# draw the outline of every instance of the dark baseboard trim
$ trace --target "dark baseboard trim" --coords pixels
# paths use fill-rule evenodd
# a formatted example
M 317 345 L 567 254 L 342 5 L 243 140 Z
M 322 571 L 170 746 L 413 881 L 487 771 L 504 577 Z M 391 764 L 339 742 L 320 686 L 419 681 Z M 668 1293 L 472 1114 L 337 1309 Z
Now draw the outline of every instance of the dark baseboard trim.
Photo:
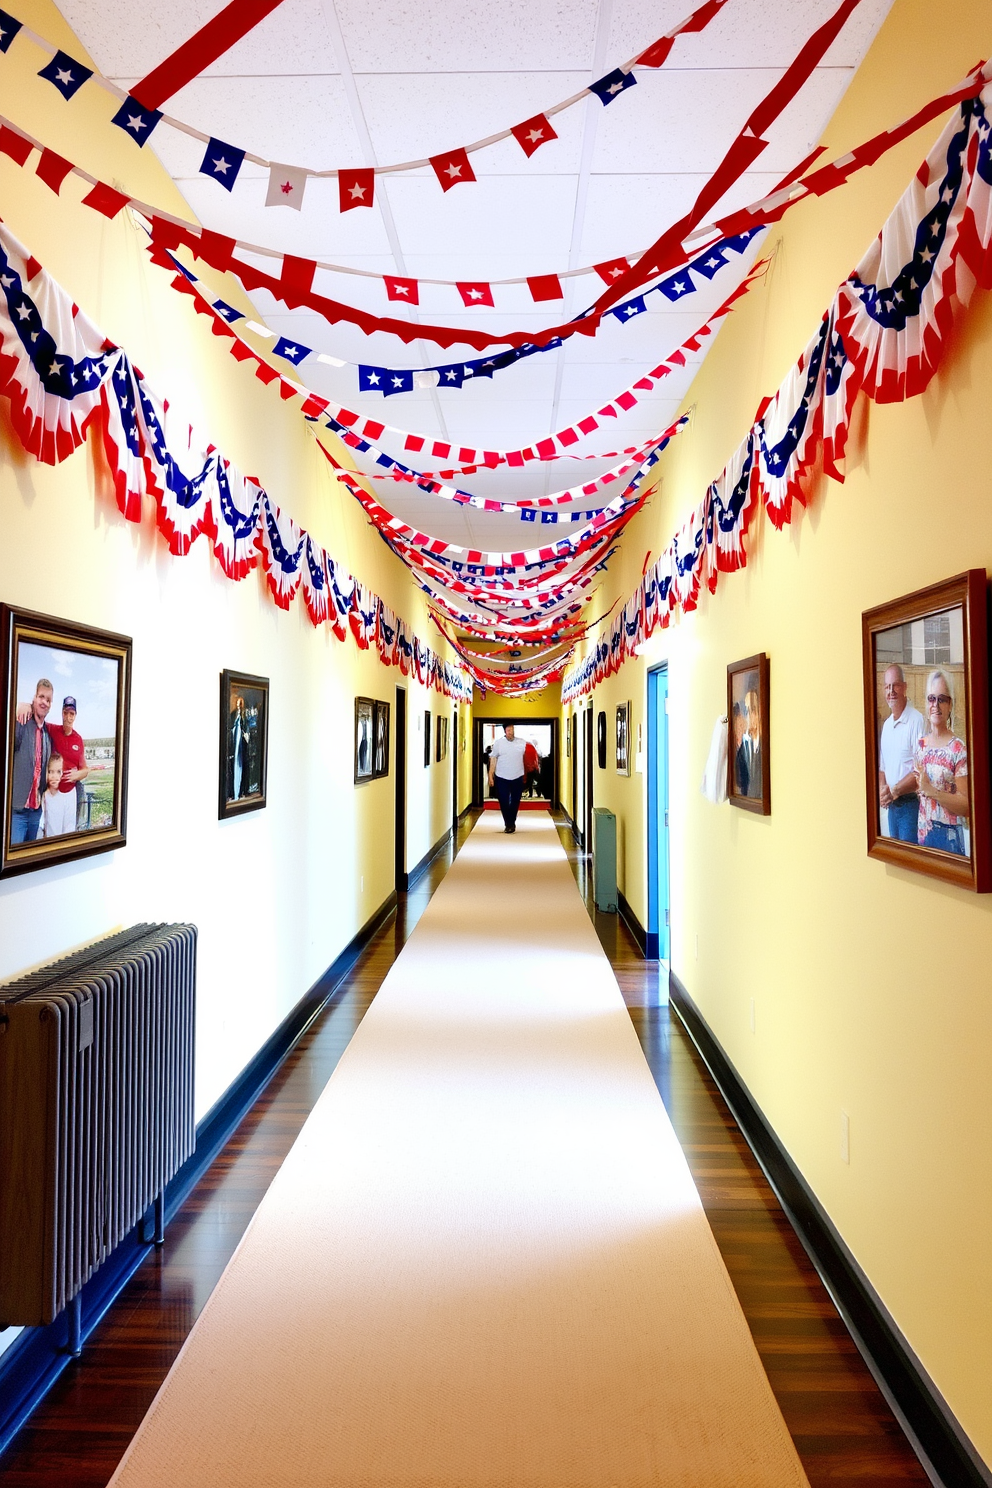
M 452 829 L 449 827 L 438 840 L 406 875 L 406 891 L 412 890 L 424 875 L 431 864 L 436 858 L 447 846 L 452 839 Z
M 657 959 L 657 936 L 654 936 L 655 945 L 653 957 L 649 953 L 649 937 L 647 933 L 623 893 L 618 890 L 617 898 L 618 902 L 618 912 L 627 925 L 645 959 Z
M 670 973 L 670 1000 L 711 1074 L 860 1351 L 931 1479 L 947 1488 L 992 1488 L 992 1475 L 951 1410 L 754 1099 L 677 975 Z
M 395 910 L 398 896 L 393 891 L 308 992 L 303 996 L 227 1090 L 197 1125 L 195 1151 L 166 1188 L 166 1221 L 170 1220 L 202 1177 L 297 1042 L 334 997 L 370 940 Z M 68 1339 L 66 1312 L 46 1326 L 25 1328 L 0 1358 L 0 1454 L 4 1451 L 66 1367 L 73 1361 L 66 1351 Z M 144 1224 L 138 1224 L 82 1289 L 82 1335 L 85 1342 L 153 1247 L 143 1236 Z

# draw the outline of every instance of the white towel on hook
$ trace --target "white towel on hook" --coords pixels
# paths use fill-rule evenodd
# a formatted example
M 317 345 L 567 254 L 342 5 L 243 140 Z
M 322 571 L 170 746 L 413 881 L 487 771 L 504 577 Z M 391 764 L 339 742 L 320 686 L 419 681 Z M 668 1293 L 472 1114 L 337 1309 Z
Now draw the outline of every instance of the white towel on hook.
M 727 801 L 727 775 L 728 721 L 726 716 L 722 716 L 715 722 L 703 777 L 700 788 L 703 795 L 715 805 Z

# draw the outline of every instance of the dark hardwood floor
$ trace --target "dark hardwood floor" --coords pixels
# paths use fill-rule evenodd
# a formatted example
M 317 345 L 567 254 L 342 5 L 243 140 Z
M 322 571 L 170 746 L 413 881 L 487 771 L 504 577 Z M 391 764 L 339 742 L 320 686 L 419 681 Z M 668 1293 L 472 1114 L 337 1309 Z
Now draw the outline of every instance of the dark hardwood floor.
M 104 1488 L 262 1197 L 376 992 L 451 861 L 450 850 L 440 857 L 359 959 L 333 1003 L 303 1038 L 171 1224 L 164 1249 L 151 1253 L 85 1346 L 81 1359 L 71 1364 L 0 1462 L 2 1488 Z M 767 1372 L 813 1488 L 841 1485 L 924 1485 L 928 1482 L 679 1021 L 658 999 L 664 981 L 657 964 L 644 962 L 621 919 L 592 911 L 597 930 L 614 967 L 652 1072 L 684 1148 L 708 1216 Z M 582 891 L 589 903 L 586 867 L 566 829 L 559 828 Z M 459 830 L 459 846 L 474 822 Z

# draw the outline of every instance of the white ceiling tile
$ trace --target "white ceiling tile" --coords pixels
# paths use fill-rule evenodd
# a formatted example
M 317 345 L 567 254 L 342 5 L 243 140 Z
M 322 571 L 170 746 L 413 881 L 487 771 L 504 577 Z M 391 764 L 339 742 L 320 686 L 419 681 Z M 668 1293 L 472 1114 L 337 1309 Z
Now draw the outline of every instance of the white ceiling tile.
M 544 0 L 536 6 L 529 0 L 503 0 L 496 15 L 491 8 L 462 0 L 409 0 L 384 6 L 380 0 L 334 0 L 352 67 L 358 72 L 393 72 L 424 71 L 436 74 L 511 70 L 588 68 L 591 62 L 598 9 L 596 0 Z M 550 104 L 570 90 L 565 89 L 545 100 Z

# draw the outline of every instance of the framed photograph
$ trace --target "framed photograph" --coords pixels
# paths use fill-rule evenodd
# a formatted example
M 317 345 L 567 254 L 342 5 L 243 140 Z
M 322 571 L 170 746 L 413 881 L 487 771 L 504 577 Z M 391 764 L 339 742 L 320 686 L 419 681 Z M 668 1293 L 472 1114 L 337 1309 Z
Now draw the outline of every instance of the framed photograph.
M 607 718 L 605 710 L 599 710 L 597 717 L 597 759 L 599 768 L 605 770 L 607 766 L 607 753 L 608 743 Z
M 983 569 L 975 569 L 862 614 L 867 798 L 868 855 L 981 893 L 992 889 L 990 853 L 986 577 Z
M 436 720 L 436 739 L 435 758 L 436 762 L 442 762 L 448 755 L 449 720 L 446 715 L 438 714 Z
M 432 760 L 432 731 L 431 722 L 432 716 L 430 710 L 425 710 L 424 715 L 424 754 L 423 763 L 425 768 L 430 767 Z
M 4 605 L 0 607 L 4 759 L 0 876 L 12 875 L 122 847 L 126 841 L 127 772 L 132 639 Z
M 621 775 L 629 776 L 631 772 L 630 743 L 630 720 L 631 706 L 630 701 L 616 706 L 616 731 L 615 746 L 616 772 Z
M 354 782 L 359 783 L 370 780 L 374 777 L 374 703 L 372 699 L 357 696 L 355 701 Z
M 219 819 L 223 820 L 264 808 L 266 804 L 267 746 L 269 679 L 224 669 L 220 676 Z
M 766 816 L 770 814 L 769 701 L 769 661 L 764 652 L 727 666 L 727 714 L 729 723 L 727 792 L 732 805 Z
M 389 775 L 389 718 L 390 706 L 388 702 L 376 700 L 374 704 L 374 745 L 373 778 L 381 778 Z

